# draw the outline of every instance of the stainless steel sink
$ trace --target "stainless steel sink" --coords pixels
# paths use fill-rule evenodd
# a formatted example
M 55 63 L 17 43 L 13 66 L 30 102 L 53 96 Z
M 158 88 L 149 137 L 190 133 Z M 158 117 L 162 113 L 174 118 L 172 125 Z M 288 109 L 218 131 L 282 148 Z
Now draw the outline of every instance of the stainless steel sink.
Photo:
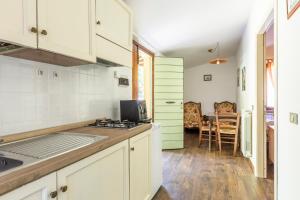
M 17 167 L 23 164 L 23 161 L 9 158 L 1 156 L 0 157 L 0 172 L 1 172 Z
M 58 133 L 42 136 L 36 137 L 20 141 L 10 143 L 2 145 L 0 145 L 0 172 L 11 169 L 17 167 L 21 165 L 26 165 L 53 157 L 75 150 L 102 140 L 108 137 L 106 136 L 100 136 L 77 133 L 60 132 L 62 133 Z M 5 167 L 1 171 L 1 156 L 7 163 L 11 163 L 10 165 Z

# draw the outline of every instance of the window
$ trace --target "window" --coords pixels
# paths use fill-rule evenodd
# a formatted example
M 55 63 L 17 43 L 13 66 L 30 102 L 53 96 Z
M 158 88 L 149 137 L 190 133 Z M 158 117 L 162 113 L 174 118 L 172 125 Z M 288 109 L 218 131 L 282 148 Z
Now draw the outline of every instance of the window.
M 144 100 L 146 101 L 148 116 L 150 118 L 152 118 L 153 108 L 153 83 L 154 79 L 153 78 L 154 58 L 154 54 L 150 51 L 141 45 L 134 41 L 133 50 L 133 66 L 132 71 L 132 95 L 133 99 L 138 100 Z

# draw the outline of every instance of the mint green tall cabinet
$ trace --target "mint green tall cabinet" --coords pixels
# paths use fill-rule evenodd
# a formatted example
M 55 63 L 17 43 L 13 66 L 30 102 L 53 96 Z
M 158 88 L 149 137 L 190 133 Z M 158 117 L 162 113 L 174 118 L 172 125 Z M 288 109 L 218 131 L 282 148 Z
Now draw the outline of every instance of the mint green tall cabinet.
M 184 147 L 183 107 L 183 58 L 177 58 L 155 57 L 154 76 L 154 118 L 155 122 L 161 124 L 162 149 L 179 149 Z

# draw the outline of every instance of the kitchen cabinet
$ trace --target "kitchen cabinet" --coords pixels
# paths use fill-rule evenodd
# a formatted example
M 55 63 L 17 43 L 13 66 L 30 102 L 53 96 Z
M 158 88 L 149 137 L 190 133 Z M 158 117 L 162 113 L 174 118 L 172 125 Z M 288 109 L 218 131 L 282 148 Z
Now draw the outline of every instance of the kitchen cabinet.
M 0 34 L 0 39 L 6 42 L 40 49 L 91 62 L 96 62 L 95 27 L 95 0 L 78 0 L 76 1 L 68 0 L 5 0 L 0 2 L 1 11 L 0 16 L 1 27 Z
M 149 130 L 130 139 L 130 200 L 145 200 L 150 199 L 151 187 L 151 131 L 153 130 Z
M 106 39 L 117 44 L 124 48 L 129 49 L 127 50 L 132 51 L 132 13 L 128 6 L 121 0 L 96 0 L 96 33 Z
M 23 186 L 15 190 L 0 197 L 0 200 L 49 200 L 47 199 L 55 200 L 57 199 L 56 184 L 56 173 L 52 173 L 52 174 L 46 176 L 42 178 L 30 183 Z
M 129 196 L 128 163 L 128 141 L 124 141 L 85 159 L 62 169 L 57 172 L 57 185 L 59 193 L 58 200 L 82 200 L 86 199 L 91 200 L 107 199 L 112 200 L 128 200 Z
M 0 16 L 0 22 L 1 26 L 0 33 L 0 40 L 8 42 L 12 42 L 18 44 L 24 45 L 24 46 L 36 48 L 37 46 L 37 36 L 35 32 L 37 31 L 36 22 L 36 12 L 32 12 L 36 10 L 36 0 L 1 0 L 0 5 L 1 9 Z
M 96 62 L 95 47 L 95 25 L 94 21 L 95 17 L 95 0 L 89 0 L 38 0 L 38 27 L 39 31 L 38 44 L 38 48 L 69 56 L 93 62 Z
M 97 33 L 96 42 L 96 55 L 100 58 L 121 65 L 131 67 L 132 65 L 132 54 L 133 26 L 133 18 L 132 12 L 128 6 L 121 0 L 96 0 L 96 35 Z
M 12 191 L 0 197 L 0 200 L 91 200 L 97 200 L 101 199 L 108 200 L 147 200 L 153 197 L 161 184 L 161 164 L 160 139 L 158 133 L 155 141 L 152 141 L 152 130 L 148 130 L 127 140 L 123 141 L 97 153 L 72 164 L 53 173 Z M 152 175 L 155 171 L 154 181 L 155 185 L 152 189 Z M 152 144 L 154 144 L 156 149 L 156 153 L 152 153 Z M 158 165 L 152 167 L 152 160 Z M 156 158 L 151 157 L 155 154 Z

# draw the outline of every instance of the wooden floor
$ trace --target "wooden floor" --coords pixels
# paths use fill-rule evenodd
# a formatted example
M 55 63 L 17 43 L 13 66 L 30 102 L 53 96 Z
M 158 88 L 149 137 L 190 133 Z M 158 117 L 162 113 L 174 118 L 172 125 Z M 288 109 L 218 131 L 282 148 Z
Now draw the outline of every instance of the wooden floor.
M 236 200 L 269 200 L 273 199 L 273 180 L 255 178 L 247 160 L 241 156 L 235 157 L 232 156 L 232 150 L 230 146 L 226 147 L 225 151 L 221 153 L 212 149 L 212 152 L 208 152 L 207 144 L 203 144 L 200 149 L 198 146 L 198 136 L 197 132 L 185 133 L 185 149 L 179 150 L 169 150 L 163 152 L 163 185 L 159 191 L 153 199 L 156 200 Z

